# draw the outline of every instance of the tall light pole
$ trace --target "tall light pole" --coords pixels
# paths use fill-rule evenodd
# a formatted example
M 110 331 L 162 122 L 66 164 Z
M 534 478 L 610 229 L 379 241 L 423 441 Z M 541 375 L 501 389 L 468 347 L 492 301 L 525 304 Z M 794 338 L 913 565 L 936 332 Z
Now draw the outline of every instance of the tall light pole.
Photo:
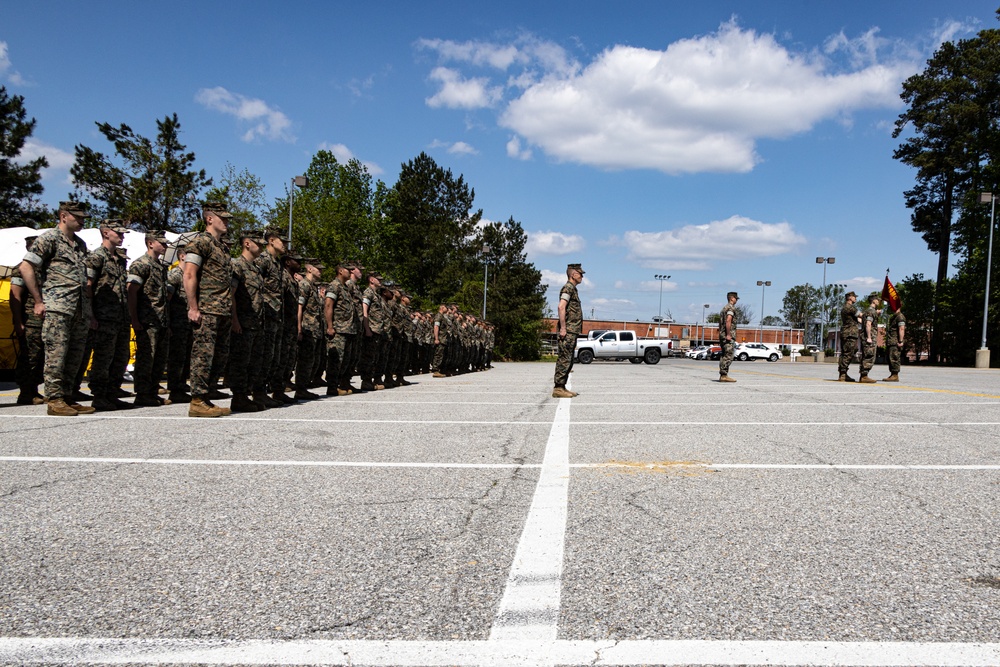
M 826 301 L 826 271 L 827 265 L 835 263 L 835 257 L 816 257 L 816 264 L 823 264 L 823 286 L 821 294 L 822 320 L 818 344 L 823 348 L 825 339 L 826 329 L 828 325 L 828 305 Z
M 309 182 L 307 177 L 303 175 L 292 177 L 291 182 L 289 204 L 289 217 L 288 240 L 288 246 L 287 250 L 290 251 L 292 247 L 292 237 L 293 225 L 292 214 L 294 202 L 294 194 L 296 186 L 302 188 L 307 187 Z
M 659 298 L 658 317 L 658 324 L 662 324 L 662 293 L 663 283 L 672 277 L 669 275 L 665 275 L 657 274 L 653 277 L 660 282 Z
M 991 192 L 980 192 L 979 203 L 991 203 L 991 209 L 988 254 L 986 273 L 986 278 L 981 347 L 976 353 L 975 368 L 990 368 L 990 352 L 987 346 L 987 321 L 991 272 L 993 232 L 995 213 L 996 196 Z
M 705 311 L 709 306 L 711 304 L 703 304 L 702 322 L 702 326 L 701 345 L 705 345 L 705 323 L 706 325 L 705 316 Z
M 486 321 L 487 288 L 488 284 L 488 266 L 489 260 L 488 256 L 491 251 L 490 245 L 482 245 L 482 254 L 484 258 L 484 290 L 482 312 L 482 319 Z
M 771 286 L 771 281 L 765 281 L 757 280 L 757 286 L 762 286 L 762 301 L 760 321 L 760 338 L 759 342 L 763 343 L 763 330 L 764 308 L 764 293 L 767 286 Z

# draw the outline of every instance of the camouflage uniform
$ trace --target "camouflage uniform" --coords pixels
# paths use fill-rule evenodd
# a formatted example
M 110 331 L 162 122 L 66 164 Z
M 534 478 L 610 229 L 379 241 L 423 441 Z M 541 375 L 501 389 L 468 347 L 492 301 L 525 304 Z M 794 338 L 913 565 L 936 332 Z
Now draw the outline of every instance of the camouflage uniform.
M 354 304 L 355 310 L 355 323 L 357 331 L 352 354 L 349 358 L 348 369 L 341 368 L 340 375 L 344 378 L 345 372 L 349 385 L 350 380 L 358 370 L 362 352 L 364 333 L 362 325 L 363 313 L 363 292 L 357 285 L 355 279 L 349 279 L 346 284 Z
M 299 292 L 297 304 L 303 309 L 302 322 L 302 338 L 298 343 L 298 357 L 295 377 L 296 385 L 302 390 L 308 390 L 311 386 L 316 375 L 316 369 L 325 358 L 325 345 L 321 321 L 322 315 L 322 304 L 319 296 L 318 285 L 307 278 L 303 278 L 298 284 Z
M 859 333 L 858 314 L 858 310 L 854 304 L 846 304 L 842 307 L 841 314 L 841 355 L 839 361 L 838 367 L 840 375 L 847 375 L 850 364 L 857 350 Z
M 354 358 L 355 350 L 358 344 L 358 331 L 360 326 L 350 288 L 347 284 L 335 279 L 327 288 L 325 296 L 326 307 L 332 307 L 332 322 L 335 334 L 326 336 L 327 354 L 327 369 L 326 373 L 328 393 L 333 389 L 345 389 L 349 387 L 353 371 L 350 360 Z
M 437 341 L 434 345 L 432 368 L 433 372 L 443 375 L 447 348 L 450 337 L 450 331 L 449 320 L 446 314 L 439 311 L 434 315 L 433 328 L 437 330 Z M 434 340 L 433 334 L 431 340 Z
M 558 357 L 554 377 L 554 387 L 564 389 L 573 366 L 573 357 L 575 349 L 577 336 L 582 334 L 583 317 L 582 308 L 576 285 L 571 281 L 567 281 L 560 291 L 560 300 L 566 302 L 565 313 L 566 335 L 559 339 L 558 350 Z
M 231 332 L 230 353 L 226 378 L 234 397 L 246 397 L 258 383 L 258 375 L 261 370 L 262 331 L 264 315 L 263 280 L 255 264 L 240 256 L 232 259 L 232 284 L 236 315 L 241 331 L 240 333 Z
M 43 381 L 43 370 L 45 358 L 45 350 L 42 340 L 42 332 L 43 320 L 34 313 L 34 298 L 27 289 L 21 276 L 19 267 L 14 267 L 11 279 L 11 287 L 21 287 L 23 293 L 21 319 L 25 332 L 18 338 L 18 350 L 16 379 L 20 392 L 19 399 L 26 402 L 38 395 L 38 387 Z
M 298 348 L 297 331 L 297 317 L 299 288 L 295 278 L 285 270 L 285 279 L 282 285 L 282 295 L 281 364 L 278 369 L 278 374 L 272 377 L 272 390 L 277 391 L 284 391 L 286 385 L 290 384 L 297 357 Z
M 110 250 L 102 245 L 89 255 L 86 260 L 88 277 L 92 285 L 92 312 L 99 328 L 90 331 L 93 353 L 89 378 L 89 387 L 93 396 L 113 400 L 117 398 L 130 357 L 130 332 L 127 307 L 126 271 L 114 249 Z
M 197 303 L 202 316 L 201 324 L 193 328 L 190 380 L 192 396 L 203 398 L 215 389 L 215 382 L 228 364 L 231 326 L 232 284 L 232 268 L 230 255 L 225 245 L 205 231 L 187 245 L 185 262 L 199 267 Z
M 169 331 L 168 326 L 166 276 L 167 269 L 160 259 L 146 254 L 133 261 L 128 270 L 128 282 L 138 285 L 136 309 L 138 322 L 142 330 L 135 330 L 136 348 L 134 369 L 135 393 L 139 396 L 156 396 L 166 363 Z
M 254 389 L 254 393 L 284 392 L 283 383 L 271 386 L 272 378 L 277 376 L 282 360 L 282 297 L 285 281 L 289 278 L 282 267 L 281 261 L 265 249 L 254 262 L 262 279 L 263 287 L 262 295 L 264 306 L 260 361 L 260 369 Z
M 878 325 L 878 311 L 870 305 L 863 313 L 862 325 L 859 333 L 862 343 L 862 349 L 863 353 L 862 358 L 860 372 L 861 377 L 867 377 L 875 362 L 877 347 Z M 870 343 L 865 332 L 865 326 L 870 322 L 871 338 Z
M 179 265 L 169 270 L 167 277 L 169 336 L 167 367 L 167 379 L 169 392 L 176 396 L 186 393 L 186 383 L 190 366 L 192 334 L 191 323 L 187 316 L 188 309 L 186 295 L 183 282 L 183 266 Z
M 85 294 L 87 249 L 82 239 L 76 235 L 69 239 L 56 227 L 41 234 L 23 258 L 35 268 L 37 280 L 45 307 L 45 314 L 42 326 L 42 337 L 45 349 L 44 376 L 46 398 L 50 401 L 64 399 L 70 404 L 77 371 L 82 363 L 91 313 L 91 305 Z
M 899 334 L 901 329 L 905 329 L 906 319 L 901 310 L 897 310 L 890 317 L 886 332 L 886 345 L 888 356 L 888 363 L 891 376 L 898 376 L 901 365 L 901 347 L 899 346 L 900 338 Z
M 734 359 L 734 351 L 737 339 L 737 312 L 734 305 L 727 303 L 720 312 L 719 319 L 719 344 L 722 349 L 720 356 L 719 367 L 720 376 L 727 376 L 731 365 Z M 732 318 L 731 331 L 726 331 L 726 322 L 728 317 Z
M 368 305 L 368 321 L 372 336 L 362 335 L 362 353 L 359 365 L 359 371 L 362 381 L 362 388 L 373 388 L 376 383 L 376 376 L 381 365 L 382 342 L 384 337 L 386 313 L 384 302 L 379 289 L 368 286 L 362 294 L 363 303 Z

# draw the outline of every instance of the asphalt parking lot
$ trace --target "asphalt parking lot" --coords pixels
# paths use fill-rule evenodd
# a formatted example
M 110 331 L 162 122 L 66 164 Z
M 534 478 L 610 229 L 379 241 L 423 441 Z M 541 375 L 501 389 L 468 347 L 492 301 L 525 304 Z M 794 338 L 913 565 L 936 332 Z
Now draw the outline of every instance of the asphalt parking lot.
M 835 365 L 734 363 L 735 384 L 718 384 L 717 363 L 670 358 L 655 366 L 602 362 L 574 368 L 574 399 L 551 399 L 552 363 L 500 364 L 489 372 L 441 379 L 419 376 L 413 386 L 210 420 L 188 419 L 183 405 L 66 418 L 47 417 L 44 406 L 15 406 L 13 388 L 0 395 L 0 663 L 494 665 L 672 664 L 1000 665 L 1000 376 L 997 371 L 903 367 L 900 384 L 835 383 Z

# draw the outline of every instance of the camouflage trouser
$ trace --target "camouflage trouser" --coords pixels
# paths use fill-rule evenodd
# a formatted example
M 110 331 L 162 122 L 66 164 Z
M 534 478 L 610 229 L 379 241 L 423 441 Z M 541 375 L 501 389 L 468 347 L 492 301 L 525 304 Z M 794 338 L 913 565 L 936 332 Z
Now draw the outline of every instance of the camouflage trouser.
M 43 370 L 45 358 L 45 349 L 42 340 L 42 326 L 25 326 L 24 335 L 19 338 L 19 345 L 17 363 L 16 380 L 21 393 L 32 395 L 36 394 L 39 386 L 43 380 Z
M 901 364 L 902 348 L 895 342 L 887 342 L 888 366 L 891 375 L 898 375 Z
M 445 359 L 446 351 L 446 343 L 438 343 L 434 345 L 433 359 L 431 365 L 433 372 L 443 372 L 442 367 Z
M 43 374 L 45 387 L 45 396 L 50 400 L 71 398 L 77 372 L 83 360 L 87 337 L 88 323 L 83 314 L 82 309 L 78 309 L 76 313 L 71 315 L 51 312 L 46 313 L 43 321 L 42 334 L 45 350 L 45 357 Z
M 722 349 L 719 360 L 719 368 L 720 376 L 726 376 L 734 359 L 735 341 L 728 341 L 722 340 L 718 343 Z
M 301 389 L 305 390 L 309 389 L 316 375 L 316 369 L 325 357 L 325 344 L 318 331 L 304 330 L 302 339 L 298 343 L 298 355 L 295 376 L 296 385 Z
M 133 375 L 136 395 L 157 395 L 158 388 L 166 363 L 169 334 L 168 328 L 146 324 L 141 331 L 135 331 L 136 343 L 135 361 Z
M 342 334 L 338 333 L 333 336 L 326 336 L 327 361 L 326 372 L 326 382 L 328 388 L 338 387 L 346 387 L 350 382 L 354 369 L 350 365 L 349 360 L 353 358 L 358 339 L 357 334 Z
M 858 347 L 858 338 L 855 336 L 846 336 L 842 338 L 841 353 L 838 365 L 839 374 L 843 375 L 848 373 L 850 363 L 853 359 Z
M 280 337 L 281 325 L 280 320 L 265 316 L 263 328 L 261 332 L 260 357 L 260 365 L 253 390 L 256 394 L 260 392 L 269 393 L 271 379 L 276 375 L 275 366 L 280 365 L 281 357 Z M 271 391 L 283 390 L 283 386 L 275 388 Z
M 558 357 L 556 363 L 554 377 L 554 386 L 565 388 L 570 373 L 572 369 L 574 360 L 573 357 L 577 338 L 577 334 L 573 333 L 567 333 L 565 337 L 560 338 L 558 342 Z
M 860 371 L 862 376 L 867 376 L 874 365 L 876 357 L 877 347 L 875 342 L 869 343 L 867 341 L 863 341 L 862 346 L 862 353 L 861 369 Z
M 226 373 L 226 380 L 234 395 L 247 396 L 258 381 L 257 376 L 261 369 L 260 360 L 260 350 L 262 346 L 262 332 L 258 330 L 250 330 L 244 328 L 240 334 L 230 333 L 230 349 L 228 365 Z
M 89 331 L 93 346 L 93 354 L 89 376 L 89 389 L 94 397 L 117 398 L 116 390 L 120 388 L 130 357 L 130 325 L 125 321 L 115 322 L 100 321 L 98 329 Z
M 168 389 L 173 393 L 184 393 L 185 385 L 189 373 L 192 339 L 192 332 L 191 327 L 187 325 L 186 312 L 184 323 L 176 325 L 172 324 L 170 328 L 170 337 L 168 345 L 167 374 Z
M 398 349 L 394 371 L 394 375 L 401 377 L 407 374 L 409 366 L 409 361 L 411 344 L 407 340 L 405 336 L 401 336 L 398 343 Z
M 272 391 L 276 391 L 283 392 L 286 385 L 290 383 L 297 359 L 298 350 L 297 329 L 294 325 L 292 328 L 284 327 L 281 333 L 281 347 L 282 349 L 281 364 L 278 370 L 278 376 L 272 378 Z
M 395 335 L 390 329 L 381 335 L 378 358 L 375 367 L 375 372 L 374 376 L 377 383 L 381 383 L 391 366 L 396 347 L 396 339 Z
M 375 374 L 379 361 L 379 356 L 383 335 L 373 333 L 371 337 L 362 335 L 362 348 L 361 357 L 359 363 L 359 372 L 362 382 L 369 382 L 374 380 Z
M 215 388 L 214 382 L 224 370 L 228 364 L 231 328 L 231 315 L 213 315 L 203 313 L 200 325 L 192 328 L 192 344 L 190 378 L 191 395 L 195 397 L 203 397 Z

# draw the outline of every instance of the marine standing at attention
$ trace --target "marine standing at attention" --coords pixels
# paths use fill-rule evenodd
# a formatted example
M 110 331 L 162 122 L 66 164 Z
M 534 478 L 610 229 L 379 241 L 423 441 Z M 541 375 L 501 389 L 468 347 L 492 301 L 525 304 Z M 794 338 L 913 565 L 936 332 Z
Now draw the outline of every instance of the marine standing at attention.
M 585 272 L 580 264 L 568 264 L 567 269 L 567 283 L 561 288 L 558 307 L 558 357 L 556 363 L 552 396 L 556 398 L 573 398 L 579 393 L 570 391 L 565 387 L 572 369 L 577 336 L 582 335 L 583 316 L 581 303 L 578 295 L 577 286 L 582 283 Z
M 727 303 L 720 312 L 719 323 L 719 344 L 722 349 L 719 363 L 720 382 L 737 382 L 727 374 L 734 358 L 734 350 L 736 343 L 737 317 L 736 304 L 739 298 L 737 292 L 728 292 L 727 297 Z

